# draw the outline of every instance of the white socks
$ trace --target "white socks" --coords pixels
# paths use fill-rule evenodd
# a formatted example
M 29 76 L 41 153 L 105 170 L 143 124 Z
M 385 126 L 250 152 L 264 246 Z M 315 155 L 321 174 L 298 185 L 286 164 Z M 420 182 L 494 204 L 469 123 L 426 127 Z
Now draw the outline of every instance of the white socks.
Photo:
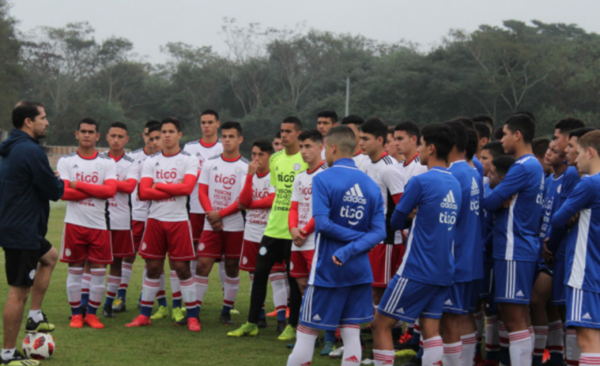
M 96 308 L 99 308 L 106 289 L 105 285 L 106 269 L 104 268 L 97 268 L 95 269 L 91 269 L 90 294 L 89 301 L 89 305 Z
M 188 278 L 190 279 L 180 280 L 180 285 L 182 297 L 184 303 L 187 309 L 189 314 L 190 310 L 196 309 L 197 303 L 197 296 L 194 277 Z
M 225 276 L 224 285 L 223 302 L 223 306 L 233 308 L 239 289 L 239 281 L 240 283 L 239 277 L 232 278 Z
M 491 316 L 486 316 L 485 338 L 486 342 L 486 352 L 499 352 L 499 341 L 498 320 L 497 315 L 493 315 Z
M 509 349 L 511 361 L 511 365 L 517 366 L 526 365 L 531 365 L 532 361 L 532 355 L 533 347 L 531 335 L 529 329 L 526 329 L 521 331 L 512 332 L 508 334 L 510 344 Z
M 71 308 L 79 308 L 81 305 L 82 281 L 83 274 L 84 268 L 68 268 L 67 285 L 67 292 L 69 304 Z
M 444 348 L 443 343 L 441 336 L 435 336 L 437 337 L 432 337 L 423 341 L 423 349 L 422 366 L 439 366 L 442 360 L 444 352 Z
M 121 269 L 121 275 L 119 289 L 127 289 L 129 285 L 132 275 L 132 266 L 134 266 L 130 263 L 122 262 Z
M 393 366 L 395 357 L 395 351 L 393 350 L 375 350 L 374 348 L 373 352 L 374 362 L 375 366 L 384 366 L 388 365 L 388 366 L 392 365 Z
M 203 300 L 208 288 L 208 281 L 209 281 L 208 277 L 201 276 L 195 275 L 194 278 L 195 285 L 196 291 L 196 300 L 197 305 L 201 307 L 202 305 Z
M 40 322 L 44 320 L 43 315 L 41 310 L 30 310 L 28 316 L 29 319 L 30 317 L 33 321 L 37 322 Z
M 600 353 L 581 353 L 581 356 L 579 360 L 579 366 L 596 366 L 600 364 Z
M 342 358 L 342 366 L 355 366 L 361 363 L 362 357 L 362 351 L 360 341 L 360 325 L 345 325 L 340 327 L 340 332 L 343 342 L 344 346 L 344 350 Z M 392 366 L 393 364 L 393 358 L 392 360 Z
M 277 311 L 281 310 L 285 310 L 287 306 L 287 299 L 288 295 L 285 281 L 286 275 L 283 271 L 269 274 L 269 280 L 270 280 L 273 292 L 273 302 L 275 307 Z
M 119 277 L 109 275 L 107 280 L 106 293 L 106 297 L 109 298 L 114 299 L 116 296 L 119 286 L 121 282 L 121 278 Z
M 535 338 L 534 344 L 533 355 L 543 357 L 544 352 L 548 338 L 548 332 L 549 326 L 533 326 L 534 330 Z
M 547 347 L 550 353 L 555 353 L 564 354 L 564 335 L 563 324 L 561 320 L 557 320 L 548 324 L 548 334 Z
M 182 296 L 181 292 L 181 288 L 180 281 L 177 275 L 176 271 L 172 270 L 170 272 L 170 281 L 172 293 L 172 300 L 181 300 Z
M 315 341 L 317 338 L 320 331 L 300 325 L 298 325 L 296 335 L 296 342 L 293 350 L 288 359 L 287 366 L 295 366 L 310 365 L 314 351 Z
M 462 341 L 448 344 L 443 343 L 443 353 L 442 362 L 444 366 L 461 366 L 461 358 L 463 350 Z
M 566 333 L 566 359 L 567 365 L 571 365 L 575 363 L 580 359 L 581 351 L 578 345 L 577 341 L 576 330 L 573 328 L 567 328 Z

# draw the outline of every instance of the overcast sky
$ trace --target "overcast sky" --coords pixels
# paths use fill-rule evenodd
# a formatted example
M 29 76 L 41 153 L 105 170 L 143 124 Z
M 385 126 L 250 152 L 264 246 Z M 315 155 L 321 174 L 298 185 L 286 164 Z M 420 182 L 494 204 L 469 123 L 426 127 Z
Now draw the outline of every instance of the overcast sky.
M 307 28 L 343 33 L 360 34 L 383 42 L 396 42 L 402 39 L 418 43 L 424 51 L 439 43 L 443 36 L 451 29 L 475 30 L 480 24 L 501 25 L 503 20 L 514 19 L 528 22 L 534 19 L 549 23 L 559 22 L 578 25 L 588 31 L 600 33 L 600 0 L 422 0 L 418 1 L 396 0 L 311 0 L 295 1 L 271 0 L 33 0 L 10 0 L 13 4 L 10 14 L 19 21 L 18 29 L 24 33 L 40 26 L 61 27 L 70 22 L 88 21 L 96 31 L 97 41 L 113 36 L 125 37 L 134 43 L 135 52 L 146 57 L 149 62 L 163 62 L 166 56 L 160 52 L 160 46 L 170 42 L 182 42 L 197 46 L 212 46 L 217 52 L 225 53 L 226 49 L 221 32 L 224 17 L 235 18 L 240 26 L 256 21 L 265 27 L 286 28 L 304 22 Z

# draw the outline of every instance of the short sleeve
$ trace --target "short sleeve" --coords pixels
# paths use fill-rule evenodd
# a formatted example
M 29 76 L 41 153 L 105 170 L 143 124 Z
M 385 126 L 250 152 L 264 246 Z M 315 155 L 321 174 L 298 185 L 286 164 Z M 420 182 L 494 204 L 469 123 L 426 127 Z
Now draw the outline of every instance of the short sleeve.
M 300 174 L 298 175 L 296 175 L 294 180 L 291 198 L 292 203 L 293 202 L 298 202 L 299 200 L 298 193 L 298 186 L 299 178 Z
M 141 173 L 141 178 L 150 178 L 154 179 L 153 164 L 153 159 L 151 158 L 146 158 L 141 164 L 141 169 L 140 167 Z
M 403 173 L 399 167 L 399 165 L 393 165 L 386 169 L 383 175 L 383 179 L 384 183 L 391 194 L 394 195 L 399 194 L 404 192 L 405 184 L 405 178 Z
M 210 160 L 205 162 L 203 168 L 200 172 L 200 176 L 198 182 L 199 184 L 203 184 L 207 185 L 209 184 L 209 180 L 210 168 L 212 164 L 212 160 Z
M 71 181 L 70 177 L 68 165 L 68 157 L 64 157 L 60 159 L 59 160 L 57 164 L 57 170 L 59 173 L 60 177 L 61 178 L 59 179 Z
M 116 162 L 112 159 L 106 159 L 106 165 L 105 163 L 106 171 L 104 178 L 104 181 L 112 179 L 117 181 L 117 169 Z
M 191 156 L 189 156 L 186 160 L 185 172 L 184 175 L 192 175 L 197 176 L 198 174 L 199 169 L 200 171 L 199 161 Z
M 270 172 L 270 178 L 271 186 L 275 189 L 277 185 L 276 168 L 277 157 L 273 155 L 270 159 L 269 164 Z
M 137 161 L 134 161 L 129 167 L 126 176 L 126 180 L 132 179 L 139 180 L 139 174 L 140 164 L 137 163 Z

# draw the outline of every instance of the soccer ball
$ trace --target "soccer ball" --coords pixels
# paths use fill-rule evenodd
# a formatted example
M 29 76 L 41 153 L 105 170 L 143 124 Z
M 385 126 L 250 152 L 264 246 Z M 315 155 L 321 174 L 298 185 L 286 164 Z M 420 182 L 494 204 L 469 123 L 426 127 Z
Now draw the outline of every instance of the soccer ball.
M 26 356 L 32 359 L 38 360 L 42 360 L 50 358 L 53 354 L 55 349 L 55 343 L 53 338 L 50 334 L 44 333 L 30 333 L 26 335 L 23 341 L 22 348 Z

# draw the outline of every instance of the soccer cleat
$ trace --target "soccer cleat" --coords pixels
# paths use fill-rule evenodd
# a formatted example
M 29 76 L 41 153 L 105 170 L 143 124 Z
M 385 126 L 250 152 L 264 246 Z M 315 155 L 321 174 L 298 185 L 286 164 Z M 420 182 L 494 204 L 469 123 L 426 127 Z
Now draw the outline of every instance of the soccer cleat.
M 229 314 L 221 314 L 220 319 L 220 323 L 227 326 L 232 325 L 233 325 L 233 323 L 231 319 L 231 315 Z
M 125 312 L 126 310 L 126 305 L 122 298 L 117 298 L 113 303 L 112 310 L 113 308 L 114 313 L 118 313 Z
M 267 328 L 267 323 L 266 319 L 259 319 L 257 323 L 258 328 Z
M 337 348 L 334 347 L 334 348 L 329 354 L 330 357 L 333 358 L 341 358 L 343 354 L 344 350 L 344 346 Z
M 266 314 L 266 316 L 271 317 L 277 317 L 277 313 L 278 313 L 276 309 L 275 310 L 271 312 Z
M 277 334 L 280 335 L 285 329 L 287 325 L 285 321 L 278 321 L 277 328 Z
M 181 322 L 184 319 L 186 319 L 186 315 L 184 313 L 182 308 L 177 308 L 177 307 L 172 309 L 172 320 L 173 320 L 177 323 Z M 168 313 L 167 311 L 167 315 L 168 317 Z M 188 322 L 184 323 L 187 324 L 187 323 Z
M 370 358 L 366 358 L 359 364 L 364 365 L 372 365 L 376 362 L 372 359 Z
M 295 328 L 288 324 L 283 332 L 279 335 L 278 340 L 283 341 L 289 341 L 295 339 L 296 335 L 296 328 Z
M 232 337 L 253 336 L 257 336 L 258 334 L 258 329 L 257 324 L 247 322 L 239 328 L 233 331 L 228 332 L 226 336 Z
M 151 319 L 148 317 L 144 315 L 138 315 L 132 322 L 125 325 L 127 327 L 138 327 L 142 326 L 151 325 Z
M 237 309 L 233 308 L 230 309 L 230 314 L 235 315 L 239 315 L 240 313 Z
M 26 325 L 25 333 L 26 332 L 30 333 L 41 332 L 51 332 L 55 330 L 55 326 L 52 324 L 48 322 L 46 315 L 42 312 L 43 320 L 39 322 L 35 322 L 32 318 L 28 318 Z
M 15 349 L 15 350 L 11 359 L 5 360 L 1 358 L 0 359 L 0 365 L 19 366 L 33 366 L 40 365 L 40 362 L 36 360 L 29 359 L 20 352 L 19 351 Z
M 84 323 L 95 329 L 102 329 L 105 327 L 104 326 L 100 321 L 96 315 L 92 314 L 87 314 L 85 318 L 84 319 Z
M 155 320 L 157 320 L 170 317 L 169 316 L 169 312 L 167 308 L 163 306 L 159 306 L 158 310 L 150 317 L 150 319 Z
M 72 315 L 70 324 L 69 326 L 73 328 L 83 328 L 84 324 L 83 315 L 79 314 L 77 315 Z
M 421 366 L 422 364 L 422 358 L 418 358 L 415 356 L 412 358 L 407 362 L 401 365 L 402 366 Z
M 406 350 L 411 350 L 415 352 L 418 352 L 419 348 L 420 347 L 418 343 L 414 344 L 411 343 L 413 336 L 408 333 L 408 331 L 405 331 L 403 335 L 400 338 L 398 342 L 394 340 L 394 349 L 399 351 Z
M 328 356 L 333 350 L 335 345 L 333 341 L 326 341 L 324 342 L 324 346 L 322 349 L 320 353 L 321 356 Z
M 193 318 L 188 318 L 187 325 L 189 331 L 196 332 L 200 332 L 201 330 L 201 325 L 198 320 L 199 319 L 191 317 Z
M 187 326 L 188 322 L 188 318 L 186 317 L 184 317 L 178 321 L 173 324 L 176 326 Z
M 115 318 L 115 314 L 114 314 L 112 306 L 106 306 L 106 304 L 103 308 L 103 316 L 106 318 Z

